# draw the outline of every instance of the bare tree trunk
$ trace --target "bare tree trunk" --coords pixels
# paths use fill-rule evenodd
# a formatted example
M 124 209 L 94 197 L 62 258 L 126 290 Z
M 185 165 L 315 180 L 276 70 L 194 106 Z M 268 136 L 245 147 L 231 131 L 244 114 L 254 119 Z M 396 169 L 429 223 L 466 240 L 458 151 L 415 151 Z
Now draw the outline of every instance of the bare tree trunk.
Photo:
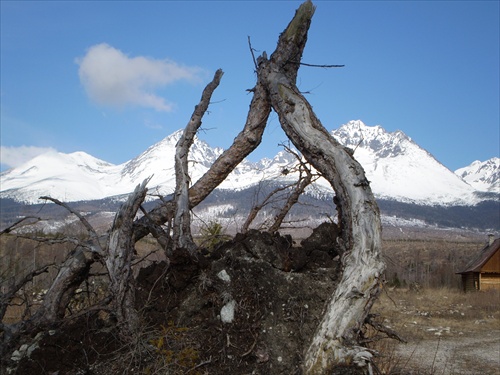
M 68 255 L 67 259 L 62 265 L 55 279 L 51 285 L 44 298 L 41 308 L 36 313 L 32 322 L 38 321 L 36 325 L 42 323 L 50 323 L 55 322 L 64 318 L 65 312 L 68 305 L 76 290 L 84 280 L 88 277 L 88 273 L 91 265 L 94 261 L 93 257 L 86 252 L 82 247 L 78 247 L 75 251 Z
M 27 323 L 28 326 L 41 326 L 59 321 L 63 319 L 68 305 L 72 298 L 75 291 L 79 286 L 88 276 L 90 268 L 96 257 L 103 254 L 99 237 L 94 229 L 82 215 L 74 210 L 65 203 L 50 197 L 45 196 L 39 198 L 49 200 L 58 205 L 63 207 L 76 216 L 84 226 L 88 232 L 90 239 L 84 243 L 72 238 L 63 239 L 63 241 L 74 242 L 78 244 L 77 248 L 69 254 L 64 262 L 59 269 L 58 273 L 47 292 L 41 306 L 34 315 Z
M 379 210 L 362 167 L 352 156 L 350 150 L 342 146 L 329 134 L 316 117 L 311 107 L 295 85 L 296 73 L 307 38 L 307 31 L 315 8 L 310 1 L 305 1 L 297 11 L 294 18 L 280 37 L 277 48 L 269 60 L 263 58 L 259 72 L 265 82 L 269 92 L 273 109 L 278 113 L 282 127 L 297 149 L 305 156 L 306 160 L 328 180 L 336 193 L 342 244 L 344 250 L 341 258 L 343 269 L 341 280 L 330 302 L 320 325 L 305 356 L 305 371 L 309 374 L 325 374 L 336 365 L 354 363 L 360 366 L 370 365 L 371 354 L 365 349 L 358 346 L 358 335 L 368 313 L 380 290 L 380 279 L 385 266 L 380 257 L 381 239 L 381 226 Z
M 217 70 L 211 83 L 206 86 L 202 94 L 202 97 L 176 146 L 175 161 L 176 184 L 175 197 L 176 206 L 173 227 L 173 237 L 174 247 L 187 249 L 192 254 L 195 252 L 196 246 L 192 238 L 191 231 L 191 224 L 189 192 L 190 179 L 188 169 L 188 154 L 197 132 L 202 123 L 202 117 L 208 108 L 212 94 L 219 84 L 223 73 L 221 69 Z
M 135 282 L 132 271 L 131 264 L 133 255 L 135 251 L 133 237 L 133 223 L 135 216 L 146 196 L 147 190 L 146 185 L 150 179 L 147 179 L 139 185 L 122 206 L 116 216 L 108 238 L 106 259 L 105 262 L 110 279 L 109 290 L 113 298 L 111 308 L 122 328 L 121 332 L 124 337 L 128 337 L 138 328 L 140 323 L 138 313 L 135 307 Z
M 0 327 L 3 331 L 2 340 L 2 345 L 0 345 L 0 356 L 4 354 L 22 333 L 29 332 L 38 329 L 42 329 L 52 324 L 61 322 L 65 315 L 66 309 L 75 291 L 83 281 L 87 278 L 90 267 L 94 260 L 92 256 L 88 257 L 82 248 L 78 247 L 75 251 L 68 255 L 65 261 L 60 268 L 56 278 L 47 292 L 41 305 L 32 317 L 14 324 L 6 324 L 0 323 Z M 30 278 L 30 276 L 36 276 L 36 271 L 25 279 L 26 283 Z
M 266 89 L 260 82 L 259 77 L 257 84 L 252 90 L 254 94 L 250 106 L 246 122 L 243 129 L 234 140 L 233 144 L 219 156 L 211 167 L 189 190 L 189 203 L 191 210 L 201 202 L 231 173 L 242 160 L 258 147 L 261 141 L 262 137 L 271 109 L 270 103 Z M 162 203 L 162 204 L 149 212 L 148 216 L 152 221 L 158 225 L 162 225 L 171 217 L 174 210 L 174 203 L 171 201 Z M 143 237 L 150 233 L 150 229 L 147 216 L 135 221 L 134 230 L 134 240 L 137 241 Z
M 34 277 L 35 277 L 43 273 L 48 272 L 49 267 L 55 264 L 48 264 L 34 270 L 25 275 L 21 280 L 12 284 L 7 288 L 5 292 L 2 292 L 3 286 L 0 290 L 0 330 L 3 329 L 3 324 L 2 322 L 8 307 L 20 289 L 24 287 L 27 283 L 32 281 Z
M 320 326 L 306 355 L 306 371 L 312 374 L 322 374 L 336 364 L 353 362 L 362 365 L 371 357 L 368 352 L 357 347 L 357 338 L 362 325 L 373 303 L 380 291 L 380 281 L 384 268 L 380 255 L 381 243 L 381 227 L 379 211 L 363 170 L 347 150 L 322 129 L 310 106 L 299 92 L 279 82 L 272 89 L 273 104 L 277 106 L 283 128 L 297 148 L 303 153 L 306 158 L 330 183 L 336 192 L 338 204 L 339 219 L 344 251 L 342 256 L 343 274 Z

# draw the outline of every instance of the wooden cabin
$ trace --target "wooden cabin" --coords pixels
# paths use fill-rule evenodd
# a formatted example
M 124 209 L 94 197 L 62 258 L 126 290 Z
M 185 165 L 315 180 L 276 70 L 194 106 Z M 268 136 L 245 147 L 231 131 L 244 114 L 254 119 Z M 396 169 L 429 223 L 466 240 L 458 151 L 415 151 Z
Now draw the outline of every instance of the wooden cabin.
M 457 273 L 462 275 L 462 285 L 465 292 L 480 290 L 482 291 L 490 289 L 495 289 L 500 290 L 500 237 L 493 241 L 493 237 L 491 235 L 488 245 L 486 246 L 477 254 L 471 260 L 465 267 L 463 271 Z

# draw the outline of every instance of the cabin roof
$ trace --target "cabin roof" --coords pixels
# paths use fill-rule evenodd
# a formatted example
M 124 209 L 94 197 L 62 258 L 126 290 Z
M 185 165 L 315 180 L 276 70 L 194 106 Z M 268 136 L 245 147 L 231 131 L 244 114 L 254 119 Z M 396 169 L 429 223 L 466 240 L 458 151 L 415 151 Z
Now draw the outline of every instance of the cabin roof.
M 463 271 L 457 272 L 459 274 L 463 274 L 473 272 L 480 272 L 482 267 L 486 264 L 491 257 L 500 249 L 500 238 L 497 238 L 491 245 L 489 244 L 482 249 L 465 267 Z

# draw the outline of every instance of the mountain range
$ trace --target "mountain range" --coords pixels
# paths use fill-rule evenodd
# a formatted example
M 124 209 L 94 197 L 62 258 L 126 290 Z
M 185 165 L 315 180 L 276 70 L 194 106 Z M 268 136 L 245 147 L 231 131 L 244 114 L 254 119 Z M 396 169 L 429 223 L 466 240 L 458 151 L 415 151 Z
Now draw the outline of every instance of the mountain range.
M 401 131 L 388 132 L 380 126 L 367 126 L 360 120 L 348 122 L 330 133 L 341 143 L 354 151 L 354 156 L 364 168 L 376 198 L 380 201 L 431 207 L 474 207 L 487 202 L 494 202 L 498 205 L 500 193 L 500 158 L 493 158 L 484 162 L 477 161 L 454 172 L 448 169 Z M 114 165 L 82 152 L 68 154 L 52 152 L 38 156 L 18 167 L 1 173 L 0 198 L 28 204 L 41 203 L 39 197 L 45 195 L 67 202 L 99 200 L 122 196 L 131 192 L 137 184 L 152 176 L 148 186 L 152 194 L 168 195 L 173 192 L 175 185 L 174 162 L 175 146 L 183 130 L 179 130 L 168 136 L 132 160 L 119 165 Z M 293 170 L 292 165 L 297 162 L 295 156 L 281 150 L 274 158 L 251 162 L 245 159 L 219 187 L 220 191 L 235 192 L 248 190 L 266 181 L 281 184 L 296 180 L 297 173 L 284 174 L 283 170 Z M 223 151 L 219 148 L 213 148 L 197 137 L 189 153 L 189 171 L 193 182 L 200 178 Z M 312 189 L 308 189 L 308 194 L 320 198 L 333 196 L 333 191 L 326 180 L 320 178 Z

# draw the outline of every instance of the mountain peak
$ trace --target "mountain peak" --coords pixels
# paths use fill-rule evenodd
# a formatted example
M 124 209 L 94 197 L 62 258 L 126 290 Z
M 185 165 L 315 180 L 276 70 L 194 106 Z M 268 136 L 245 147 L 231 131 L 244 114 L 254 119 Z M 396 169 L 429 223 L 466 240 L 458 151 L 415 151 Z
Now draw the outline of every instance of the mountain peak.
M 478 160 L 474 161 L 468 166 L 456 170 L 455 173 L 465 181 L 476 189 L 482 191 L 496 193 L 500 193 L 500 158 L 494 157 L 483 162 Z
M 176 145 L 182 134 L 182 129 L 174 132 L 149 148 L 137 157 L 120 165 L 113 165 L 82 152 L 64 154 L 55 152 L 34 159 L 20 167 L 2 173 L 1 197 L 36 203 L 40 195 L 48 195 L 66 201 L 98 199 L 130 193 L 138 183 L 153 175 L 148 187 L 156 193 L 165 195 L 172 193 L 175 187 L 174 155 Z M 415 143 L 401 131 L 388 132 L 381 126 L 368 126 L 359 119 L 343 125 L 331 133 L 340 143 L 354 150 L 354 156 L 363 167 L 376 197 L 420 204 L 476 204 L 478 200 L 473 187 L 441 164 L 430 154 Z M 293 173 L 283 174 L 283 170 L 296 163 L 295 156 L 283 151 L 273 157 L 254 163 L 244 160 L 219 187 L 225 189 L 242 190 L 266 180 L 287 184 L 296 177 Z M 219 148 L 212 148 L 206 143 L 196 137 L 189 153 L 189 174 L 194 184 L 210 167 L 223 150 Z M 484 183 L 498 181 L 499 159 L 495 158 L 491 163 L 497 172 L 495 180 L 486 178 Z M 318 186 L 332 194 L 331 186 L 324 180 L 319 180 Z M 485 170 L 484 166 L 473 163 L 477 170 Z
M 371 149 L 378 154 L 379 157 L 387 157 L 396 156 L 402 153 L 411 144 L 416 146 L 406 134 L 399 130 L 392 132 L 387 132 L 384 128 L 379 125 L 373 126 L 368 126 L 359 120 L 351 121 L 341 126 L 331 134 L 344 145 L 349 147 L 355 149 L 361 146 Z
M 459 178 L 452 172 L 436 160 L 432 155 L 412 141 L 405 133 L 399 130 L 392 132 L 388 132 L 381 126 L 367 126 L 361 120 L 347 122 L 331 134 L 342 144 L 354 150 L 354 156 L 363 167 L 374 192 L 375 196 L 409 202 L 418 202 L 426 204 L 453 204 L 459 202 L 463 204 L 474 204 L 477 200 L 474 195 L 474 189 Z

